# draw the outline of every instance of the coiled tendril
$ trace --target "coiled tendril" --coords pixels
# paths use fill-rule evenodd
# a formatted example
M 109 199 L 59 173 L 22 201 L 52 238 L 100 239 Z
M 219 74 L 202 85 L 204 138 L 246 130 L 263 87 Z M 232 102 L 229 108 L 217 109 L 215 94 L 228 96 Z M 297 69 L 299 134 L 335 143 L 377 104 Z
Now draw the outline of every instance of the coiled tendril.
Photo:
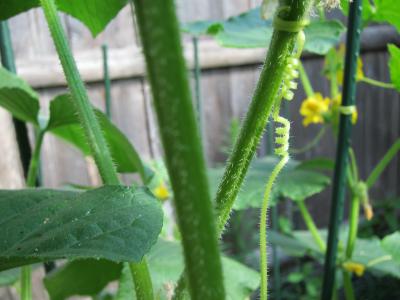
M 294 96 L 294 91 L 297 87 L 297 82 L 294 80 L 299 77 L 298 67 L 301 61 L 299 61 L 305 42 L 305 36 L 303 31 L 298 31 L 296 50 L 287 60 L 287 65 L 285 69 L 284 77 L 279 95 L 274 105 L 273 120 L 274 118 L 275 123 L 281 125 L 275 129 L 275 154 L 281 158 L 280 160 L 273 170 L 266 185 L 263 200 L 261 211 L 260 230 L 260 259 L 261 285 L 260 300 L 266 300 L 267 298 L 267 223 L 267 211 L 271 192 L 273 184 L 280 172 L 289 160 L 289 148 L 290 126 L 290 121 L 287 119 L 279 115 L 280 105 L 283 99 L 290 101 Z

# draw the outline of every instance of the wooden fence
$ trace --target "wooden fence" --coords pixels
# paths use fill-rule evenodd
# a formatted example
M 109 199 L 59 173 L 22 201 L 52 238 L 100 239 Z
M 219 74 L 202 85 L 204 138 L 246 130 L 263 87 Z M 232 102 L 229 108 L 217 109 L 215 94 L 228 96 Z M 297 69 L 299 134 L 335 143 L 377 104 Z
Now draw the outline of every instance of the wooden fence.
M 98 38 L 93 39 L 88 30 L 77 21 L 63 14 L 63 20 L 72 48 L 77 58 L 80 71 L 87 84 L 91 100 L 98 107 L 104 109 L 104 89 L 102 79 L 101 45 L 106 42 L 110 48 L 110 69 L 112 80 L 112 119 L 129 138 L 142 156 L 147 159 L 158 158 L 162 156 L 148 85 L 145 80 L 145 65 L 136 37 L 130 8 L 126 7 Z M 261 49 L 242 50 L 221 48 L 209 39 L 205 38 L 200 40 L 200 60 L 202 69 L 201 86 L 204 119 L 205 147 L 209 163 L 225 162 L 226 154 L 222 149 L 228 139 L 231 119 L 242 118 L 245 113 L 258 77 L 265 50 Z M 11 19 L 10 24 L 19 74 L 40 92 L 42 105 L 45 109 L 53 97 L 66 91 L 65 83 L 42 12 L 37 9 Z M 359 118 L 353 132 L 353 143 L 361 171 L 364 178 L 400 134 L 400 98 L 398 93 L 360 83 L 357 95 Z M 66 183 L 88 184 L 95 177 L 91 175 L 93 168 L 76 149 L 51 136 L 46 136 L 42 158 L 42 170 L 45 187 L 59 187 Z M 388 41 L 400 44 L 398 35 L 392 28 L 380 26 L 366 30 L 363 36 L 363 52 L 364 72 L 369 77 L 389 82 L 389 74 L 387 66 L 388 55 L 385 46 Z M 255 6 L 260 1 L 226 0 L 217 1 L 207 0 L 179 0 L 178 7 L 182 22 L 204 19 L 219 19 L 234 15 Z M 305 95 L 300 88 L 295 100 L 287 107 L 293 124 L 292 145 L 298 148 L 309 142 L 318 130 L 318 126 L 302 127 L 299 106 Z M 372 194 L 377 199 L 386 194 L 400 194 L 400 159 L 396 158 L 380 179 Z M 321 74 L 323 62 L 320 57 L 306 55 L 304 59 L 305 67 L 310 76 L 315 90 L 328 94 L 328 84 Z M 329 132 L 317 147 L 298 157 L 307 158 L 319 156 L 333 157 L 335 152 L 335 140 Z M 312 208 L 313 215 L 319 215 L 318 221 L 319 225 L 326 225 L 327 208 L 331 195 L 327 192 L 315 199 Z M 193 66 L 191 38 L 187 37 L 183 40 L 189 67 Z M 260 154 L 265 153 L 264 144 L 260 146 Z M 2 160 L 14 158 L 7 158 L 3 152 Z M 124 176 L 127 181 L 132 177 Z

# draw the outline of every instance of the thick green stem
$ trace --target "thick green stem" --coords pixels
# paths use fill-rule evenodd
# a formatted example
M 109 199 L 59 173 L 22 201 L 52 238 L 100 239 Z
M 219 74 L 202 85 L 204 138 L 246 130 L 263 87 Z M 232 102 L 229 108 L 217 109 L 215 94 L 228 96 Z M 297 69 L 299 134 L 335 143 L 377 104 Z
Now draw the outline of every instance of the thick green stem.
M 278 175 L 282 169 L 288 161 L 289 157 L 287 154 L 286 156 L 282 157 L 278 164 L 274 168 L 269 178 L 266 186 L 261 210 L 260 223 L 260 271 L 261 275 L 260 294 L 260 300 L 267 300 L 268 296 L 268 264 L 267 241 L 267 216 L 270 194 L 274 183 Z
M 222 232 L 229 217 L 231 209 L 239 191 L 250 163 L 256 150 L 270 114 L 272 106 L 276 98 L 283 76 L 284 71 L 287 65 L 287 60 L 292 51 L 297 38 L 297 33 L 292 33 L 278 30 L 274 30 L 269 49 L 254 95 L 244 121 L 237 141 L 228 162 L 216 196 L 216 206 L 218 218 L 218 226 L 219 232 Z M 280 12 L 279 17 L 284 20 L 299 21 L 307 18 L 310 5 L 313 1 L 305 0 L 287 0 L 280 3 L 290 9 Z
M 153 290 L 151 279 L 151 275 L 150 275 L 148 266 L 146 258 L 143 258 L 141 263 L 135 264 L 129 264 L 132 276 L 134 280 L 135 286 L 135 290 L 137 299 L 144 300 L 154 300 L 153 293 L 148 292 Z
M 65 33 L 59 18 L 54 0 L 41 0 L 41 2 L 50 31 L 69 87 L 72 96 L 73 104 L 76 108 L 88 142 L 100 174 L 104 182 L 108 184 L 119 184 L 119 179 L 103 134 L 101 131 L 100 126 L 90 102 L 83 82 L 81 78 L 71 51 L 69 47 Z
M 344 291 L 346 300 L 355 300 L 355 297 L 351 279 L 352 276 L 350 272 L 344 270 L 343 273 L 343 277 Z
M 299 68 L 300 79 L 303 85 L 303 87 L 307 96 L 307 97 L 311 97 L 314 95 L 314 91 L 312 87 L 311 83 L 307 74 L 302 63 L 300 61 Z
M 206 172 L 205 163 L 193 106 L 181 44 L 179 23 L 177 19 L 173 0 L 134 0 L 136 16 L 146 60 L 149 80 L 151 85 L 155 110 L 156 112 L 168 170 L 174 195 L 174 200 L 178 223 L 182 238 L 188 282 L 192 299 L 223 300 L 225 296 L 220 255 Z
M 362 77 L 358 79 L 359 81 L 367 83 L 371 85 L 383 88 L 394 89 L 395 89 L 395 86 L 391 83 L 387 83 L 376 80 L 371 78 L 366 77 Z
M 32 291 L 31 272 L 31 266 L 29 265 L 27 266 L 23 266 L 21 269 L 21 300 L 32 300 Z
M 298 201 L 296 202 L 298 206 L 304 221 L 307 227 L 315 241 L 319 248 L 322 253 L 325 253 L 326 249 L 326 245 L 322 238 L 321 237 L 315 224 L 304 202 L 305 201 Z
M 375 183 L 381 174 L 384 170 L 400 149 L 400 139 L 397 139 L 395 143 L 391 146 L 387 152 L 381 160 L 376 166 L 370 174 L 366 181 L 368 188 L 371 188 Z
M 100 126 L 90 102 L 83 82 L 81 78 L 71 51 L 68 44 L 67 39 L 59 18 L 54 0 L 41 0 L 41 4 L 62 66 L 72 97 L 73 103 L 76 107 L 82 125 L 85 131 L 86 137 L 100 174 L 105 184 L 119 184 L 120 182 L 108 148 Z M 135 272 L 137 282 L 135 282 L 135 289 L 140 290 L 140 294 L 144 297 L 139 299 L 153 299 L 153 290 L 151 286 L 151 279 L 149 275 L 148 267 L 145 258 L 139 263 L 130 263 L 131 270 L 137 269 Z M 146 284 L 141 287 L 141 283 Z

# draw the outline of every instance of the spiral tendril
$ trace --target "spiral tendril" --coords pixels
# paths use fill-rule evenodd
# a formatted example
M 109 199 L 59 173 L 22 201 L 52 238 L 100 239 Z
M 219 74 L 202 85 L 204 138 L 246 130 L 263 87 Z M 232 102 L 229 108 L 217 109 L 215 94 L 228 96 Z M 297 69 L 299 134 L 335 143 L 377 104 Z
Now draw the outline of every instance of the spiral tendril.
M 280 105 L 283 98 L 290 101 L 294 98 L 294 94 L 293 90 L 297 89 L 297 82 L 295 81 L 299 76 L 298 68 L 300 63 L 300 58 L 305 42 L 305 36 L 303 31 L 299 31 L 297 37 L 296 49 L 292 55 L 287 60 L 287 65 L 284 72 L 283 80 L 280 92 L 274 105 L 274 109 L 273 118 L 276 124 L 281 126 L 275 128 L 275 154 L 280 157 L 280 160 L 273 170 L 266 185 L 263 200 L 261 211 L 260 230 L 260 259 L 261 281 L 261 300 L 267 300 L 267 260 L 267 213 L 272 186 L 278 175 L 289 160 L 290 121 L 282 116 L 279 115 Z

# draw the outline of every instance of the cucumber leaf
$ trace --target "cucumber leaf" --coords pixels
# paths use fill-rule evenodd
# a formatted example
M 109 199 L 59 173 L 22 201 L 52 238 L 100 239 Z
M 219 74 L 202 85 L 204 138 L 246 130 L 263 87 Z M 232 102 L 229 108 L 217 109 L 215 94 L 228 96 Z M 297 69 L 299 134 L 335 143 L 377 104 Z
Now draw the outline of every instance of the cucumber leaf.
M 70 191 L 60 191 L 43 189 L 9 190 L 0 190 L 0 204 L 2 231 L 0 243 L 0 270 L 3 270 L 31 263 L 67 258 L 81 259 L 88 258 L 106 259 L 117 262 L 126 261 L 133 261 L 138 262 L 156 241 L 162 226 L 162 211 L 158 202 L 147 189 L 118 186 L 107 186 L 81 193 Z
M 79 20 L 90 30 L 94 37 L 104 30 L 107 25 L 119 12 L 128 2 L 128 0 L 56 0 L 56 3 L 59 10 L 70 15 Z M 0 20 L 6 20 L 18 14 L 40 6 L 40 0 L 2 0 L 0 3 Z
M 0 106 L 7 110 L 15 117 L 23 121 L 30 122 L 38 126 L 39 102 L 39 96 L 25 81 L 2 67 L 0 67 Z
M 133 287 L 131 273 L 128 267 L 121 274 L 122 264 L 111 263 L 114 267 L 103 263 L 97 268 L 96 266 L 97 273 L 90 271 L 90 265 L 83 264 L 83 261 L 77 261 L 74 269 L 79 270 L 83 273 L 76 272 L 68 274 L 64 268 L 70 268 L 75 262 L 68 263 L 65 267 L 58 270 L 51 274 L 46 276 L 45 281 L 45 285 L 50 295 L 52 300 L 60 300 L 72 295 L 91 295 L 99 293 L 107 285 L 103 283 L 101 289 L 90 277 L 95 278 L 98 273 L 108 277 L 108 282 L 116 279 L 113 272 L 118 270 L 122 278 L 120 281 L 120 289 L 117 294 L 117 300 L 128 300 L 136 299 L 132 293 Z M 178 279 L 184 267 L 183 255 L 181 247 L 178 242 L 167 241 L 159 239 L 147 255 L 147 259 L 153 283 L 154 293 L 157 299 L 168 299 L 166 295 L 170 287 L 171 289 Z M 238 300 L 247 299 L 259 285 L 259 274 L 255 271 L 227 257 L 222 257 L 225 284 L 227 292 L 227 299 Z M 70 288 L 75 284 L 82 288 L 78 291 L 74 288 Z
M 388 48 L 390 55 L 389 64 L 390 74 L 391 80 L 397 90 L 400 91 L 400 49 L 396 46 L 392 44 L 388 44 Z
M 75 109 L 75 108 L 68 94 L 57 96 L 50 104 L 50 118 L 47 126 L 47 130 L 62 139 L 72 144 L 80 150 L 85 156 L 89 156 L 91 153 L 89 146 Z M 127 138 L 109 119 L 104 113 L 95 108 L 95 112 L 106 140 L 110 149 L 111 155 L 117 167 L 118 172 L 123 173 L 138 172 L 142 173 L 146 177 L 146 171 L 138 153 Z
M 266 48 L 268 45 L 272 36 L 273 28 L 271 20 L 263 20 L 261 17 L 260 8 L 256 8 L 248 11 L 237 16 L 231 17 L 224 21 L 199 21 L 182 25 L 182 30 L 193 35 L 198 35 L 203 34 L 212 35 L 219 44 L 224 47 L 239 48 Z M 336 20 L 313 20 L 304 30 L 306 38 L 305 50 L 318 54 L 326 54 L 328 50 L 339 42 L 341 35 L 345 29 L 344 25 L 340 22 Z
M 312 170 L 303 169 L 296 166 L 300 163 L 291 159 L 279 175 L 273 187 L 271 195 L 271 205 L 275 205 L 280 197 L 286 197 L 296 201 L 301 201 L 324 190 L 330 183 L 330 178 L 319 172 Z M 261 207 L 264 192 L 266 183 L 273 169 L 279 161 L 277 157 L 266 157 L 255 159 L 251 164 L 244 183 L 234 204 L 234 209 L 239 210 L 250 208 L 250 207 L 257 208 Z M 211 189 L 214 194 L 216 193 L 220 179 L 224 171 L 223 167 L 209 170 L 209 176 Z

